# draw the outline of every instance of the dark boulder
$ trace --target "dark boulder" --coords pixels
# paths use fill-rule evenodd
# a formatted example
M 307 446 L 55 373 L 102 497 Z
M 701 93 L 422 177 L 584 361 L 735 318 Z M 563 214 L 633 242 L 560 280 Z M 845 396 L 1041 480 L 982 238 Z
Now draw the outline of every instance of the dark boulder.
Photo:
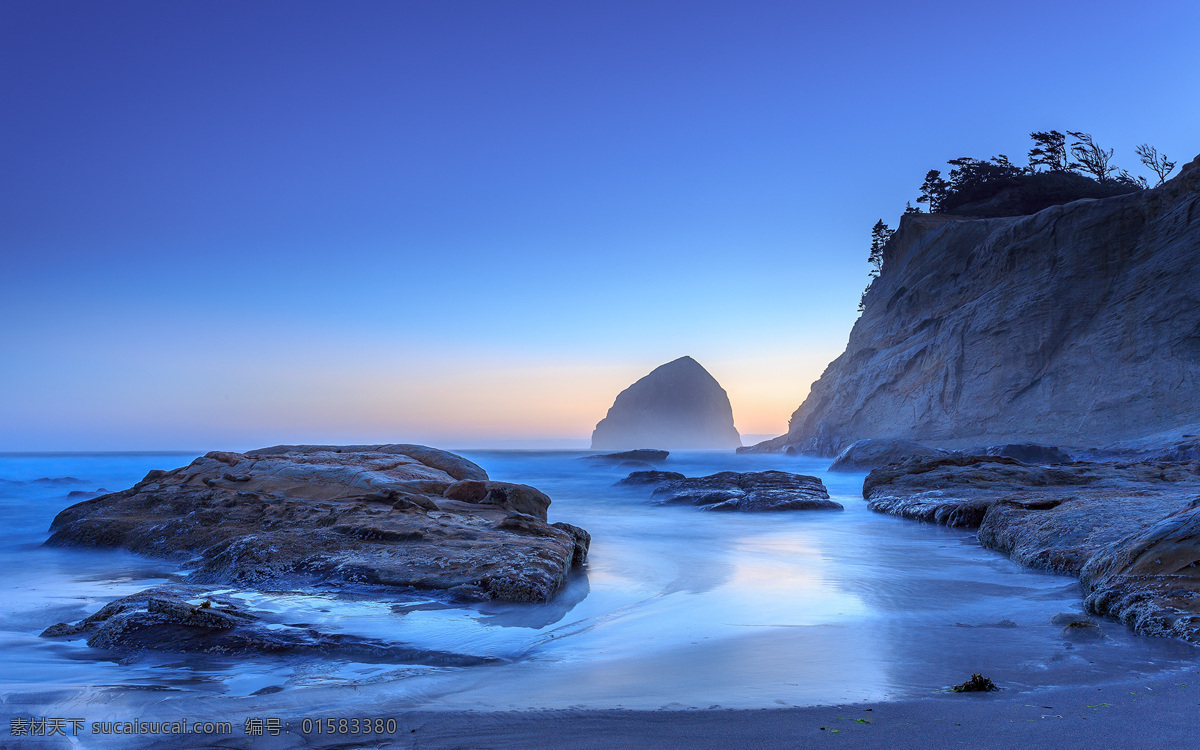
M 511 512 L 524 513 L 538 518 L 543 522 L 547 520 L 547 509 L 551 502 L 550 498 L 535 488 L 528 485 L 491 481 L 465 480 L 451 485 L 444 490 L 443 496 L 452 500 L 481 505 L 495 505 Z
M 686 479 L 683 473 L 666 471 L 650 470 L 648 471 L 636 471 L 631 473 L 625 478 L 617 482 L 617 485 L 635 485 L 656 484 L 668 481 Z
M 158 651 L 180 653 L 205 653 L 231 656 L 254 655 L 299 655 L 322 656 L 366 662 L 411 663 L 439 666 L 469 666 L 500 662 L 492 658 L 417 649 L 404 644 L 337 633 L 327 633 L 310 626 L 277 622 L 278 614 L 250 609 L 242 602 L 230 597 L 208 593 L 196 587 L 162 586 L 110 602 L 97 612 L 74 624 L 62 623 L 47 628 L 41 635 L 47 638 L 86 638 L 89 647 L 120 651 Z

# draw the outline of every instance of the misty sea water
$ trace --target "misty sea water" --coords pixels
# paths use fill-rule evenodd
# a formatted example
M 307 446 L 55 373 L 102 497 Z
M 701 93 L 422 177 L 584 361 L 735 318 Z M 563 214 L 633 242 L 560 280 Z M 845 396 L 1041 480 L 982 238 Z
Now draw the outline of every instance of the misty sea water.
M 111 653 L 88 648 L 83 641 L 38 638 L 50 624 L 81 619 L 112 599 L 183 577 L 180 564 L 117 551 L 42 546 L 54 515 L 77 500 L 69 492 L 125 489 L 151 469 L 186 465 L 193 454 L 0 456 L 0 703 L 7 712 L 72 711 L 91 720 L 152 715 L 232 715 L 250 710 L 283 713 L 316 710 L 335 716 L 387 709 L 490 710 L 541 708 L 754 708 L 896 699 L 928 695 L 980 672 L 1012 690 L 1092 683 L 1195 664 L 1197 651 L 1183 642 L 1134 635 L 1117 622 L 1100 621 L 1103 639 L 1074 643 L 1050 620 L 1059 613 L 1082 613 L 1081 591 L 1076 579 L 1022 568 L 1000 554 L 980 548 L 972 533 L 871 513 L 860 496 L 863 474 L 830 474 L 827 459 L 706 452 L 673 453 L 662 468 L 694 476 L 721 471 L 778 469 L 819 476 L 846 510 L 740 514 L 652 504 L 649 489 L 613 487 L 627 472 L 581 460 L 584 451 L 461 451 L 496 479 L 531 484 L 551 495 L 550 519 L 582 526 L 594 537 L 588 564 L 552 603 L 453 605 L 418 591 L 381 594 L 366 589 L 239 592 L 251 605 L 327 630 L 392 640 L 427 649 L 495 657 L 497 664 L 469 667 L 353 663 L 331 659 Z

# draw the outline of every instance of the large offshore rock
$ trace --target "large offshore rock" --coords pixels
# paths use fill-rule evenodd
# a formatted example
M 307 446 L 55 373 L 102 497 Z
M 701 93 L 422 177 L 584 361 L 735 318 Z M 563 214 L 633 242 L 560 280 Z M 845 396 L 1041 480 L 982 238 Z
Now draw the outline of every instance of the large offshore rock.
M 981 545 L 1004 552 L 1023 565 L 1081 576 L 1089 610 L 1115 617 L 1143 634 L 1176 636 L 1200 643 L 1200 486 L 1200 461 L 1168 462 L 1077 463 L 1060 466 L 1030 466 L 1007 457 L 959 456 L 923 461 L 917 460 L 872 471 L 864 485 L 864 496 L 873 510 L 954 526 L 977 528 Z
M 442 589 L 513 601 L 546 601 L 559 590 L 572 566 L 586 560 L 587 533 L 568 524 L 547 524 L 548 496 L 526 485 L 489 481 L 484 470 L 461 456 L 423 446 L 375 445 L 371 446 L 278 446 L 244 453 L 211 452 L 185 468 L 151 472 L 134 487 L 75 504 L 56 516 L 48 543 L 114 547 L 187 561 L 192 581 L 254 586 L 285 580 L 340 582 L 399 588 Z
M 1200 277 L 1195 268 L 1200 241 L 1200 157 L 1161 187 L 1126 195 L 1054 206 L 1028 216 L 981 219 L 925 214 L 906 214 L 884 252 L 883 270 L 866 294 L 864 311 L 851 332 L 845 352 L 830 364 L 791 419 L 788 434 L 758 445 L 757 451 L 797 450 L 831 456 L 858 439 L 875 438 L 915 440 L 943 448 L 1030 442 L 1074 448 L 1102 445 L 1178 428 L 1200 415 L 1200 389 L 1186 386 L 1200 380 Z
M 685 356 L 657 368 L 620 393 L 604 419 L 598 423 L 593 433 L 591 447 L 595 449 L 614 450 L 648 448 L 708 449 L 735 449 L 742 444 L 734 424 L 731 407 L 727 394 L 717 381 L 695 360 Z
M 664 504 L 686 504 L 698 506 L 705 510 L 754 512 L 796 510 L 843 510 L 842 505 L 830 499 L 827 490 L 819 478 L 774 470 L 759 472 L 720 472 L 709 476 L 676 479 L 664 477 L 645 478 L 658 485 L 652 494 L 652 498 Z M 638 472 L 630 475 L 631 479 L 647 472 Z

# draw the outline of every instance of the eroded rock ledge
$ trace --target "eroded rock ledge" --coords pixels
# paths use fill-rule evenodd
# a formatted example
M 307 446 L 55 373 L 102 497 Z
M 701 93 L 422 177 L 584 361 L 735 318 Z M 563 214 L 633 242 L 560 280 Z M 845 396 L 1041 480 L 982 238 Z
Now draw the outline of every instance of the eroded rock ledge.
M 1079 463 L 1056 466 L 1030 466 L 1004 456 L 956 456 L 927 460 L 916 459 L 870 472 L 862 490 L 871 509 L 913 519 L 977 529 L 981 545 L 1004 552 L 1023 565 L 1080 576 L 1089 611 L 1116 618 L 1142 634 L 1177 637 L 1200 644 L 1200 461 L 1171 462 Z
M 55 517 L 47 544 L 120 547 L 144 554 L 186 560 L 191 583 L 220 582 L 247 588 L 285 581 L 444 590 L 464 599 L 546 602 L 561 588 L 572 566 L 585 562 L 591 537 L 571 524 L 546 522 L 550 497 L 527 485 L 490 481 L 484 469 L 453 453 L 418 445 L 358 445 L 354 446 L 278 446 L 240 453 L 214 451 L 177 470 L 151 472 L 134 487 L 75 504 Z

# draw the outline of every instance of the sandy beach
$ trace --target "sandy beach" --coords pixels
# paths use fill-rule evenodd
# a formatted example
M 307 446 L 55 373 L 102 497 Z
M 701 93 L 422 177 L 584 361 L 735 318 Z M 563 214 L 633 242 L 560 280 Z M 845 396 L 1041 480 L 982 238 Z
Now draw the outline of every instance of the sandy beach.
M 1200 672 L 1188 670 L 1154 678 L 1040 691 L 961 694 L 946 693 L 909 701 L 767 710 L 623 711 L 564 711 L 484 713 L 409 713 L 399 720 L 410 736 L 378 747 L 444 748 L 673 748 L 824 747 L 887 748 L 1152 748 L 1193 746 L 1196 740 L 1195 721 L 1200 700 Z M 263 747 L 372 747 L 363 745 L 278 742 Z
M 1200 672 L 1192 669 L 1096 685 L 1039 690 L 965 694 L 939 693 L 916 700 L 756 710 L 661 710 L 657 711 L 567 710 L 493 712 L 391 712 L 386 706 L 364 707 L 364 714 L 395 717 L 398 731 L 390 736 L 309 735 L 287 730 L 276 736 L 247 737 L 239 725 L 228 738 L 173 737 L 154 741 L 87 738 L 83 745 L 48 738 L 0 741 L 2 748 L 44 747 L 249 748 L 272 750 L 296 748 L 462 748 L 495 749 L 728 748 L 801 748 L 816 747 L 913 749 L 960 748 L 1154 748 L 1194 746 L 1196 709 L 1200 704 Z M 294 729 L 302 719 L 297 716 L 283 719 Z

